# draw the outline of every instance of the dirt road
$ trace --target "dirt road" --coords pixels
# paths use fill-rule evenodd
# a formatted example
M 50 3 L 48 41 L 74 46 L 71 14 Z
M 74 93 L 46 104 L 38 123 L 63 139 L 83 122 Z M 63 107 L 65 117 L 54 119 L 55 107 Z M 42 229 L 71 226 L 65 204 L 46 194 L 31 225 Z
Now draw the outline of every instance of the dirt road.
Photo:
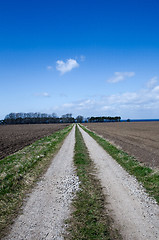
M 142 187 L 138 183 L 135 178 L 131 176 L 117 164 L 117 162 L 113 159 L 97 144 L 95 140 L 90 137 L 87 133 L 80 128 L 82 134 L 85 142 L 90 154 L 90 156 L 94 162 L 97 168 L 97 175 L 101 182 L 108 203 L 106 206 L 109 210 L 115 222 L 115 224 L 119 229 L 122 235 L 124 240 L 152 240 L 159 239 L 159 206 L 155 202 L 155 201 L 149 198 Z
M 53 160 L 51 166 L 38 184 L 28 198 L 24 207 L 22 215 L 19 216 L 15 222 L 8 237 L 4 238 L 4 240 L 43 240 L 41 239 L 50 240 L 54 239 L 58 240 L 62 240 L 64 231 L 65 231 L 64 220 L 68 218 L 70 213 L 70 207 L 72 198 L 79 186 L 78 179 L 74 171 L 73 163 L 73 159 L 75 140 L 75 128 L 73 128 L 70 134 L 69 134 L 59 152 Z M 80 128 L 80 130 L 83 136 L 91 157 L 94 162 L 97 169 L 97 177 L 100 179 L 107 202 L 106 207 L 114 220 L 115 227 L 119 229 L 122 235 L 124 240 L 155 240 L 159 239 L 159 207 L 154 200 L 148 197 L 143 188 L 139 185 L 137 181 L 118 165 L 115 160 L 110 157 L 89 135 Z
M 73 165 L 73 159 L 75 139 L 75 127 L 71 132 L 65 140 L 63 145 L 58 153 L 54 159 L 53 158 L 52 164 L 46 173 L 33 191 L 28 198 L 22 214 L 17 219 L 8 237 L 4 238 L 6 240 L 43 240 L 41 239 L 50 240 L 62 240 L 63 238 L 62 234 L 63 234 L 65 228 L 64 224 L 64 220 L 69 216 L 70 212 L 70 206 L 73 195 L 79 187 L 78 179 L 75 173 Z

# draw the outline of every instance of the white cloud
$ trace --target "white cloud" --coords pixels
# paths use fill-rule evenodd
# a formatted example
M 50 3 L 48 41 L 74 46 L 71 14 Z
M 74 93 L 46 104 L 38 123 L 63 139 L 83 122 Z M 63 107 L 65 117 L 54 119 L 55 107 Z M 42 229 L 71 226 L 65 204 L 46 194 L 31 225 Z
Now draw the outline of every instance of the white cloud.
M 73 107 L 75 105 L 72 103 L 66 103 L 61 106 L 65 108 Z
M 110 105 L 117 104 L 126 104 L 131 103 L 137 100 L 138 98 L 138 94 L 135 92 L 126 92 L 122 94 L 116 94 L 108 96 L 107 96 L 103 99 L 108 102 Z
M 88 98 L 75 101 L 65 102 L 57 107 L 53 111 L 57 112 L 59 115 L 64 113 L 71 112 L 74 116 L 81 115 L 86 117 L 93 116 L 120 116 L 124 119 L 131 118 L 131 119 L 140 118 L 158 118 L 159 106 L 159 84 L 151 88 L 146 87 L 137 91 L 132 91 L 115 94 L 111 94 L 103 96 L 101 95 L 94 95 Z
M 66 103 L 61 106 L 59 106 L 59 110 L 73 113 L 73 115 L 94 116 L 103 116 L 101 115 L 109 116 L 107 115 L 114 116 L 119 115 L 123 118 L 158 118 L 159 106 L 159 85 L 151 89 L 150 88 L 140 89 L 139 91 L 135 92 L 125 92 L 121 94 L 114 94 L 102 96 L 94 96 L 90 97 L 87 99 Z
M 105 110 L 109 110 L 113 108 L 110 106 L 106 106 L 108 105 L 102 107 L 102 108 L 105 112 Z
M 47 92 L 43 92 L 41 93 L 35 93 L 35 96 L 48 97 L 50 97 L 50 94 Z
M 108 80 L 109 83 L 115 83 L 125 80 L 127 78 L 133 77 L 135 74 L 134 72 L 115 72 L 113 77 Z
M 152 91 L 157 93 L 158 91 L 159 93 L 159 86 L 155 86 L 152 90 Z
M 154 87 L 157 83 L 158 81 L 158 77 L 156 76 L 152 78 L 147 82 L 147 87 L 150 88 Z
M 47 70 L 52 70 L 54 68 L 51 66 L 47 66 Z
M 77 68 L 79 65 L 75 59 L 69 59 L 65 62 L 61 60 L 59 60 L 55 63 L 57 64 L 56 69 L 62 73 L 60 74 L 65 74 L 65 73 L 70 71 L 74 68 Z
M 47 97 L 49 97 L 50 96 L 48 92 L 44 92 L 43 91 L 42 96 Z
M 70 103 L 66 103 L 62 105 L 62 107 L 67 108 L 67 107 L 71 107 L 76 109 L 78 110 L 87 109 L 91 107 L 92 106 L 94 106 L 94 100 L 90 99 L 84 99 L 86 100 L 81 100 Z

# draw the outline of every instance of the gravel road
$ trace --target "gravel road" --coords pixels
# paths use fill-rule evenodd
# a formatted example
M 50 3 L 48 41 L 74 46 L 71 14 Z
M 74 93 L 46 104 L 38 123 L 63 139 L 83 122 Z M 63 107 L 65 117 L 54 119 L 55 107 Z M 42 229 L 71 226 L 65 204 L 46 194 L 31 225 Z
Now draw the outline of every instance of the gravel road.
M 54 240 L 52 239 L 60 240 L 64 239 L 63 235 L 65 228 L 64 220 L 68 218 L 70 213 L 70 207 L 73 196 L 79 186 L 79 182 L 74 170 L 73 163 L 73 159 L 75 140 L 75 126 L 65 140 L 60 150 L 53 160 L 51 165 L 46 173 L 41 180 L 37 184 L 37 185 L 26 201 L 26 205 L 24 206 L 22 215 L 18 217 L 12 227 L 10 234 L 3 239 L 8 240 L 43 240 L 41 239 L 50 240 Z
M 2 240 L 64 240 L 65 227 L 64 220 L 70 216 L 71 208 L 70 208 L 74 193 L 79 189 L 79 183 L 73 164 L 73 159 L 75 140 L 75 126 L 65 140 L 60 150 L 53 160 L 51 165 L 46 173 L 39 182 L 27 199 L 25 204 L 22 210 L 22 214 L 16 219 L 8 236 Z M 159 207 L 154 200 L 148 197 L 143 188 L 136 180 L 135 178 L 131 176 L 113 159 L 98 145 L 96 141 L 80 128 L 82 134 L 90 155 L 96 166 L 97 170 L 97 176 L 101 181 L 104 193 L 106 196 L 107 202 L 106 207 L 114 220 L 115 227 L 120 230 L 124 240 L 152 240 L 159 239 Z
M 159 239 L 159 207 L 154 200 L 148 197 L 143 188 L 137 181 L 134 177 L 130 176 L 122 167 L 103 150 L 103 148 L 98 145 L 96 141 L 80 128 L 82 134 L 87 147 L 91 158 L 94 162 L 96 166 L 98 178 L 100 179 L 102 184 L 104 193 L 106 194 L 106 198 L 108 203 L 106 206 L 109 210 L 109 212 L 113 218 L 117 227 L 120 231 L 122 235 L 124 240 L 152 240 Z

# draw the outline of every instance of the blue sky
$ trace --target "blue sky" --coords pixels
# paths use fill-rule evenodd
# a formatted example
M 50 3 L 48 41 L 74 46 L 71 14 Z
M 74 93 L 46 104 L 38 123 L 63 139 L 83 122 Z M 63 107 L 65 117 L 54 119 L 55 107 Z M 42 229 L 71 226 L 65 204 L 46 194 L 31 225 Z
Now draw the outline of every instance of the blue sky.
M 8 0 L 0 2 L 0 119 L 5 117 L 9 112 L 40 112 L 51 113 L 55 112 L 59 116 L 68 113 L 72 113 L 75 118 L 77 115 L 90 116 L 113 116 L 120 115 L 123 119 L 128 118 L 159 118 L 159 13 L 158 15 L 159 4 L 158 0 L 82 0 L 31 0 L 27 1 L 15 0 Z

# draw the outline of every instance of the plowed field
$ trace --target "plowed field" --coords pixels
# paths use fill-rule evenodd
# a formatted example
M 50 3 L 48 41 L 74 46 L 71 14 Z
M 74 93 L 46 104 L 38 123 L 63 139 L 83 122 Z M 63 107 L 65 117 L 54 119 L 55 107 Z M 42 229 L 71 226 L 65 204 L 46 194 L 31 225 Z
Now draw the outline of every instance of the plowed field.
M 128 123 L 122 122 L 118 123 L 88 123 L 82 124 L 86 126 L 91 130 L 94 131 L 98 134 L 101 135 L 115 145 L 122 149 L 129 154 L 133 156 L 139 161 L 151 167 L 159 167 L 159 122 L 130 122 Z
M 1 125 L 0 128 L 0 159 L 1 159 L 21 149 L 26 146 L 43 137 L 46 136 L 50 135 L 55 132 L 69 125 L 70 124 L 31 124 L 29 125 Z

